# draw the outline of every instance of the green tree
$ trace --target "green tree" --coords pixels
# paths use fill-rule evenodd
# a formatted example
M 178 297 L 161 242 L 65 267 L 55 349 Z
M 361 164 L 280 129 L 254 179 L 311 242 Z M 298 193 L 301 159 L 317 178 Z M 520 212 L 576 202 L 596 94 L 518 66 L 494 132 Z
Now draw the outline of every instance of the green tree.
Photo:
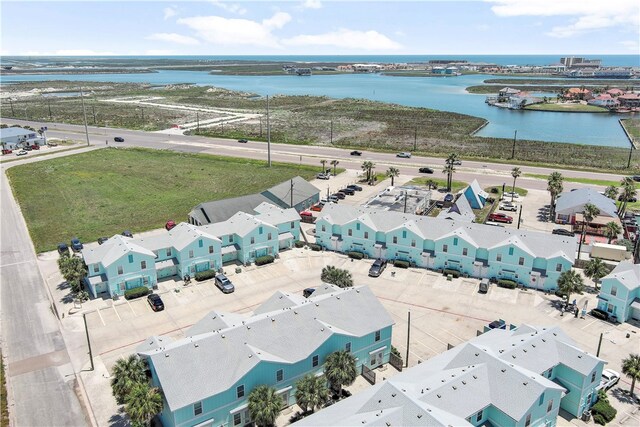
M 113 368 L 111 382 L 112 392 L 118 404 L 124 404 L 126 401 L 126 397 L 131 391 L 135 384 L 142 383 L 147 381 L 146 370 L 146 362 L 134 353 L 125 358 L 121 358 L 117 360 Z
M 275 388 L 265 385 L 259 385 L 251 391 L 248 397 L 248 407 L 252 420 L 259 426 L 273 426 L 282 408 L 284 402 L 277 392 Z
M 562 272 L 558 279 L 558 288 L 559 292 L 566 296 L 567 303 L 569 303 L 571 295 L 574 293 L 582 294 L 584 290 L 584 282 L 582 276 L 573 270 L 568 270 L 563 272 Z
M 400 172 L 398 168 L 394 167 L 389 167 L 389 168 L 386 173 L 387 176 L 391 178 L 391 186 L 394 186 L 394 178 L 399 176 L 400 174 Z
M 352 287 L 353 285 L 353 280 L 351 274 L 348 270 L 339 269 L 334 266 L 330 265 L 323 268 L 321 274 L 321 280 L 324 282 L 336 285 L 341 288 Z
M 608 243 L 610 244 L 612 240 L 618 236 L 622 231 L 622 230 L 621 226 L 617 223 L 613 221 L 609 222 L 605 225 L 604 233 L 605 235 L 608 239 Z
M 593 280 L 595 285 L 595 289 L 598 290 L 598 284 L 600 279 L 608 274 L 608 269 L 605 263 L 599 258 L 591 258 L 588 262 L 584 269 L 584 274 Z
M 512 192 L 511 202 L 513 202 L 515 190 L 516 179 L 521 176 L 522 173 L 519 167 L 514 167 L 511 172 L 511 176 L 513 177 L 513 181 Z
M 329 163 L 333 166 L 333 175 L 335 176 L 337 175 L 336 170 L 337 170 L 337 166 L 339 163 L 339 161 L 337 160 L 333 160 Z
M 428 181 L 427 179 L 426 185 L 427 185 L 429 190 L 433 189 L 437 189 L 437 184 L 434 180 L 430 179 Z
M 295 396 L 297 404 L 298 404 L 306 414 L 308 411 L 314 412 L 314 410 L 328 400 L 329 394 L 325 379 L 311 374 L 307 374 L 296 383 L 296 389 Z
M 375 164 L 370 161 L 366 161 L 362 164 L 361 168 L 366 174 L 366 180 L 367 182 L 371 181 L 373 173 L 373 169 L 375 168 Z
M 326 168 L 327 160 L 324 159 L 320 161 L 320 162 L 322 166 L 322 173 L 325 173 L 326 172 Z
M 585 242 L 585 238 L 586 234 L 587 226 L 591 224 L 596 217 L 600 214 L 600 210 L 594 205 L 590 203 L 584 204 L 582 215 L 583 213 L 583 223 L 581 237 L 578 249 L 578 259 L 580 259 L 581 248 L 583 243 Z
M 451 191 L 452 183 L 452 178 L 453 174 L 456 170 L 455 168 L 455 164 L 458 159 L 458 154 L 452 153 L 448 155 L 445 161 L 445 166 L 443 170 L 443 173 L 447 174 L 447 191 Z
M 349 352 L 345 350 L 333 352 L 326 359 L 324 370 L 325 376 L 333 389 L 340 393 L 343 386 L 347 386 L 353 384 L 357 376 L 356 361 L 354 356 Z
M 550 220 L 553 221 L 555 220 L 555 212 L 556 200 L 558 196 L 562 193 L 563 189 L 563 179 L 562 175 L 558 172 L 554 172 L 549 175 L 548 180 L 548 184 L 547 189 L 550 194 L 551 198 L 550 205 Z
M 635 386 L 636 380 L 640 379 L 640 354 L 631 354 L 626 358 L 622 362 L 622 373 L 631 378 L 632 384 L 631 382 L 630 394 L 632 398 L 634 396 Z
M 63 277 L 71 287 L 73 293 L 79 292 L 82 288 L 82 281 L 87 273 L 86 267 L 82 258 L 75 256 L 62 255 L 58 260 L 58 267 Z
M 631 177 L 625 177 L 621 182 L 621 189 L 620 198 L 621 202 L 620 206 L 618 210 L 620 218 L 624 217 L 626 211 L 627 205 L 629 201 L 636 197 L 637 193 L 634 181 Z
M 604 195 L 609 198 L 615 200 L 618 194 L 618 189 L 616 186 L 612 185 L 607 187 L 606 188 L 604 191 Z
M 125 410 L 132 421 L 132 425 L 137 426 L 149 426 L 151 421 L 156 414 L 160 413 L 163 409 L 163 399 L 160 389 L 151 386 L 146 382 L 141 382 L 135 384 L 125 399 Z

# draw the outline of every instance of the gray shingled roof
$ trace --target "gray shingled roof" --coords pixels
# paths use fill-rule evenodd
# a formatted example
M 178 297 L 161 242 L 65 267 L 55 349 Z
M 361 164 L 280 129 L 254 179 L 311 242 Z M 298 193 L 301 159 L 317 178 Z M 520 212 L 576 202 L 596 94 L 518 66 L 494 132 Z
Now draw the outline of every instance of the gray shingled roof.
M 562 193 L 558 198 L 556 202 L 556 213 L 568 215 L 575 213 L 581 213 L 584 209 L 585 204 L 590 203 L 596 206 L 600 211 L 602 216 L 616 217 L 617 208 L 614 200 L 607 197 L 590 188 L 583 188 L 572 191 Z
M 442 212 L 436 217 L 442 219 L 458 220 L 464 222 L 474 222 L 476 218 L 475 214 L 468 201 L 467 198 L 462 195 L 456 201 L 449 209 Z
M 301 177 L 297 176 L 291 180 L 289 180 L 270 188 L 261 193 L 262 194 L 268 197 L 267 193 L 281 201 L 281 207 L 292 207 L 320 193 L 320 190 Z M 291 181 L 293 181 L 293 205 L 291 205 Z
M 367 286 L 340 290 L 305 301 L 298 305 L 252 316 L 223 329 L 192 336 L 148 352 L 168 404 L 172 411 L 227 390 L 262 361 L 273 361 L 285 363 L 295 363 L 308 357 L 337 331 L 345 331 L 348 335 L 360 337 L 393 324 L 393 320 Z M 207 320 L 197 327 L 205 325 Z M 296 346 L 290 345 L 295 340 Z
M 377 210 L 368 208 L 334 204 L 327 204 L 322 211 L 319 218 L 325 219 L 332 224 L 344 225 L 354 221 L 357 217 L 363 219 L 377 231 L 388 232 L 402 226 L 410 227 L 425 239 L 438 240 L 454 232 L 462 237 L 469 236 L 471 242 L 486 248 L 495 247 L 512 243 L 520 246 L 535 256 L 548 259 L 559 255 L 574 263 L 577 243 L 575 237 L 562 236 L 527 230 L 520 230 L 503 227 L 496 227 L 480 224 L 394 212 Z
M 263 194 L 252 194 L 249 195 L 221 200 L 202 203 L 195 207 L 188 215 L 193 218 L 203 225 L 222 222 L 227 220 L 240 211 L 249 213 L 253 212 L 256 207 L 263 203 L 274 203 Z
M 630 261 L 622 261 L 603 279 L 615 279 L 629 290 L 637 289 L 640 285 L 640 264 L 634 264 Z

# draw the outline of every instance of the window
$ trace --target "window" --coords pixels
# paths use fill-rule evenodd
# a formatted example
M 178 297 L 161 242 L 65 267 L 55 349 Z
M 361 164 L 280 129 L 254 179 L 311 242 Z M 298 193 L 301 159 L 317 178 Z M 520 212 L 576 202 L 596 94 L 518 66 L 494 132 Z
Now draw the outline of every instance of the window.
M 519 265 L 524 265 L 524 257 L 519 257 Z
M 482 410 L 478 412 L 476 416 L 476 422 L 480 422 L 482 420 L 483 416 L 483 412 Z
M 290 226 L 292 230 L 294 228 L 294 224 L 296 223 L 292 222 L 291 221 Z
M 276 371 L 276 382 L 281 382 L 283 379 L 283 371 L 282 369 L 278 369 L 280 370 Z
M 448 245 L 444 244 L 443 245 L 443 252 L 447 252 L 448 250 Z
M 393 236 L 393 243 L 396 244 L 397 244 L 397 240 L 398 242 L 397 237 L 398 236 Z
M 525 422 L 525 427 L 526 427 L 530 426 L 531 422 L 531 414 L 527 414 L 527 416 Z
M 514 251 L 514 249 L 515 248 L 511 247 L 509 249 L 509 255 L 513 255 Z
M 367 239 L 368 239 L 368 232 L 365 231 L 364 234 L 364 238 Z
M 203 240 L 201 239 L 200 240 L 199 238 L 198 245 L 201 249 L 203 246 Z
M 143 270 L 147 268 L 147 266 L 146 261 L 142 260 L 144 261 L 141 261 L 141 269 L 143 269 Z
M 539 400 L 539 405 L 542 405 L 544 401 L 544 393 L 540 395 Z
M 212 245 L 208 248 L 210 254 L 212 254 L 214 251 L 214 249 Z
M 549 378 L 551 378 L 553 370 L 553 368 L 551 368 L 547 371 L 547 375 L 545 375 Z
M 596 374 L 595 370 L 592 374 L 591 379 L 592 384 L 595 380 L 596 378 Z
M 562 264 L 558 263 L 556 266 L 556 271 L 558 272 L 562 271 Z
M 352 236 L 352 229 L 348 229 L 348 236 Z
M 403 239 L 407 237 L 407 233 L 406 231 L 402 231 L 402 237 Z
M 323 224 L 321 228 L 322 232 L 326 232 L 326 228 L 324 224 Z
M 172 255 L 172 251 L 171 248 L 167 248 L 166 251 L 166 256 L 169 257 Z
M 379 330 L 375 332 L 375 342 L 380 341 L 381 336 L 380 334 L 380 330 Z
M 549 411 L 550 413 L 553 408 L 553 399 L 552 399 L 548 402 L 547 409 L 547 414 Z
M 244 385 L 239 385 L 236 390 L 237 398 L 241 398 L 244 397 L 245 394 Z
M 499 252 L 496 256 L 496 261 L 501 262 L 502 260 L 502 254 L 500 253 Z
M 467 256 L 468 252 L 468 249 L 467 248 L 463 248 L 462 254 L 463 256 Z
M 610 296 L 616 296 L 617 294 L 617 288 L 616 286 L 612 286 L 610 294 L 612 295 Z
M 193 406 L 194 412 L 194 416 L 198 416 L 198 415 L 202 414 L 202 402 L 195 402 Z
M 235 413 L 233 417 L 233 425 L 236 426 L 241 424 L 241 414 L 239 413 Z
M 453 245 L 456 246 L 458 245 L 458 239 L 456 236 L 453 240 Z
M 345 350 L 348 352 L 351 352 L 351 342 L 347 342 L 345 346 Z
M 193 258 L 194 257 L 194 253 L 193 250 L 189 250 L 189 258 Z
M 129 263 L 133 263 L 133 256 L 131 253 L 129 256 L 128 254 L 128 259 Z
M 93 268 L 94 272 L 95 273 L 99 272 L 99 264 L 94 264 Z
M 356 230 L 360 230 L 360 223 L 356 223 Z
M 261 225 L 259 228 L 259 234 L 262 235 L 263 233 L 263 228 Z
M 252 244 L 256 243 L 255 242 L 255 238 L 253 237 L 251 237 L 250 242 Z
M 119 275 L 123 274 L 123 268 L 122 266 L 118 266 L 117 270 Z
M 318 355 L 314 355 L 312 359 L 312 367 L 314 367 L 318 366 L 319 362 L 319 357 Z
M 416 242 L 415 239 L 412 239 L 411 244 L 412 247 L 415 247 L 416 246 Z

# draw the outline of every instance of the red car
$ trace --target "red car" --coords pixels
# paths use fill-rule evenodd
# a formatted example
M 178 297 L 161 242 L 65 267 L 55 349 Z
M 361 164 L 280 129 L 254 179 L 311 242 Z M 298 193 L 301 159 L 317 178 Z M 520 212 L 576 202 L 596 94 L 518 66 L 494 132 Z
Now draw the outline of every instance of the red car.
M 489 215 L 488 218 L 489 221 L 500 222 L 507 223 L 511 224 L 513 222 L 513 218 L 503 213 L 495 213 Z
M 35 144 L 30 147 L 34 150 L 39 150 L 40 148 L 40 146 L 36 144 Z
M 312 206 L 311 206 L 310 210 L 313 211 L 319 212 L 322 211 L 323 205 L 321 204 L 316 204 Z
M 10 149 L 2 149 L 2 154 L 4 155 L 13 153 L 12 152 L 12 150 Z
M 176 223 L 172 220 L 170 220 L 166 222 L 165 226 L 166 230 L 170 230 L 176 226 Z

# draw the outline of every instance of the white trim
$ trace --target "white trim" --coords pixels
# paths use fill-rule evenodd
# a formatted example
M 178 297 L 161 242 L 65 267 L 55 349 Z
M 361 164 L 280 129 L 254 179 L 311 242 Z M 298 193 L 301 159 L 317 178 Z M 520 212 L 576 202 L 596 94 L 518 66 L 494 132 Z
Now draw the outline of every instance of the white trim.
M 207 420 L 193 426 L 191 427 L 204 427 L 208 425 L 213 425 L 213 422 L 216 420 L 213 418 L 211 418 Z
M 287 386 L 289 387 L 286 387 L 282 389 L 276 391 L 276 394 L 281 394 L 286 392 L 292 390 L 292 386 Z
M 381 351 L 384 351 L 387 347 L 388 346 L 385 346 L 381 347 L 375 350 L 369 352 L 369 355 L 371 355 L 375 353 L 377 353 Z
M 229 412 L 232 415 L 236 413 L 240 412 L 248 408 L 248 403 L 246 403 L 244 404 L 239 406 Z

